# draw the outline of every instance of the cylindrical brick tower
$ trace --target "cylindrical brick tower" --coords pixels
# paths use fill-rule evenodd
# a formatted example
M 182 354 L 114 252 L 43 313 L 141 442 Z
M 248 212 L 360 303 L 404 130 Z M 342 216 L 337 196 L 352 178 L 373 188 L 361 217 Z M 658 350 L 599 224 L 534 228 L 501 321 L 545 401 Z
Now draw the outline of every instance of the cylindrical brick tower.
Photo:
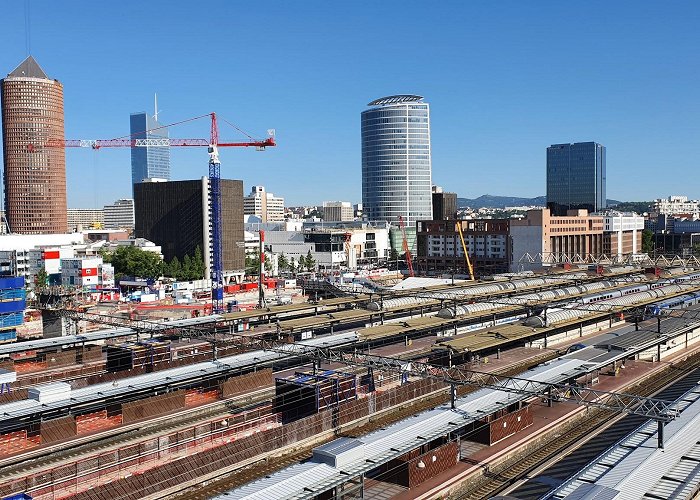
M 44 146 L 48 139 L 64 139 L 64 118 L 63 89 L 61 83 L 56 80 L 49 79 L 31 55 L 1 81 L 4 176 L 5 215 L 11 232 L 25 234 L 67 233 L 67 212 L 65 152 L 63 148 Z

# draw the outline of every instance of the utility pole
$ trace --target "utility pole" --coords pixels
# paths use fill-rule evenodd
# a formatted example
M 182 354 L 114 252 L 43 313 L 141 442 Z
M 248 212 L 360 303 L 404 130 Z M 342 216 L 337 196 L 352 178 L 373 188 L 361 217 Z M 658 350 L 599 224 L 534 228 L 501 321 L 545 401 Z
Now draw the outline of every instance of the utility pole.
M 265 305 L 263 282 L 264 269 L 265 265 L 264 240 L 264 230 L 259 230 L 259 261 L 260 267 L 259 267 L 258 290 L 258 306 L 262 309 Z

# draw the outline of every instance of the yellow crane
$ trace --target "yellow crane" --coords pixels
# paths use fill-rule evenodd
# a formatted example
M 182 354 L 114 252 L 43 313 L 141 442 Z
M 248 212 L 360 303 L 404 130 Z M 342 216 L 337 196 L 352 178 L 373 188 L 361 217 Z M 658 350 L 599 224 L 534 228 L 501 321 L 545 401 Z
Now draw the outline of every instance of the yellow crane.
M 465 242 L 463 234 L 461 220 L 456 221 L 456 226 L 458 231 L 466 261 L 467 266 L 470 276 L 471 280 L 474 281 L 475 279 L 473 269 Z

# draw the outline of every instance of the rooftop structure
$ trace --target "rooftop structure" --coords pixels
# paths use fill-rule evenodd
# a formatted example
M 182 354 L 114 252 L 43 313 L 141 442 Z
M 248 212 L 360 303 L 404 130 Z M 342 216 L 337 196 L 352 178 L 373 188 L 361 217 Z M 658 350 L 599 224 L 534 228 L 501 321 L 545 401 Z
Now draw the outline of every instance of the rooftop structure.
M 663 499 L 667 498 L 682 499 L 694 498 L 700 487 L 700 405 L 700 386 L 696 386 L 680 398 L 673 407 L 681 411 L 680 417 L 665 426 L 664 449 L 657 448 L 658 427 L 656 422 L 648 422 L 615 444 L 587 465 L 553 492 L 548 498 L 559 499 L 567 498 L 586 499 Z
M 4 79 L 0 81 L 1 106 L 2 111 L 5 211 L 10 230 L 15 233 L 30 234 L 65 233 L 67 229 L 67 211 L 65 153 L 63 149 L 43 146 L 50 139 L 64 139 L 64 117 L 63 88 L 61 83 L 48 77 L 31 55 Z
M 321 494 L 351 479 L 365 474 L 413 450 L 418 446 L 465 427 L 489 414 L 527 398 L 524 394 L 488 389 L 482 389 L 456 400 L 454 409 L 448 404 L 413 416 L 357 439 L 341 438 L 314 450 L 314 456 L 307 462 L 292 466 L 214 498 L 220 500 L 264 500 L 275 498 L 301 499 Z M 573 359 L 558 359 L 547 365 L 542 365 L 522 374 L 528 380 L 556 383 L 580 376 L 586 372 L 585 361 Z
M 368 106 L 378 106 L 392 104 L 398 104 L 410 102 L 419 102 L 423 100 L 423 96 L 413 95 L 395 95 L 393 96 L 389 96 L 377 99 L 368 103 Z

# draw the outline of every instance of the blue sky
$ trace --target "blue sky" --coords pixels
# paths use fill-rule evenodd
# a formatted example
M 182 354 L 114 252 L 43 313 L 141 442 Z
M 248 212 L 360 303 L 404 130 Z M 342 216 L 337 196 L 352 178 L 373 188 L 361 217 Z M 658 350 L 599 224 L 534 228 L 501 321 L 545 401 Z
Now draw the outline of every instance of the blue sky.
M 158 92 L 162 123 L 174 122 L 213 111 L 246 130 L 263 137 L 267 128 L 276 128 L 279 146 L 262 153 L 241 149 L 222 151 L 222 176 L 243 179 L 245 191 L 260 183 L 292 205 L 337 200 L 361 201 L 359 114 L 370 100 L 390 94 L 413 93 L 425 96 L 431 107 L 433 182 L 468 198 L 484 194 L 535 196 L 545 194 L 545 149 L 551 143 L 595 140 L 607 146 L 608 198 L 638 200 L 678 194 L 700 197 L 698 146 L 700 138 L 700 1 L 530 2 L 299 1 L 295 2 L 183 1 L 61 2 L 32 0 L 31 5 L 31 52 L 49 76 L 64 82 L 66 138 L 112 138 L 129 134 L 129 113 L 153 109 L 153 92 Z M 131 194 L 129 150 L 68 150 L 67 155 L 69 207 L 93 208 Z M 0 73 L 6 74 L 26 57 L 25 4 L 20 0 L 3 4 L 3 28 L 0 32 Z M 207 174 L 207 152 L 197 147 L 172 150 L 173 179 L 196 178 Z M 208 137 L 208 123 L 201 121 L 171 129 L 171 137 Z M 232 127 L 221 125 L 221 138 L 242 138 Z

